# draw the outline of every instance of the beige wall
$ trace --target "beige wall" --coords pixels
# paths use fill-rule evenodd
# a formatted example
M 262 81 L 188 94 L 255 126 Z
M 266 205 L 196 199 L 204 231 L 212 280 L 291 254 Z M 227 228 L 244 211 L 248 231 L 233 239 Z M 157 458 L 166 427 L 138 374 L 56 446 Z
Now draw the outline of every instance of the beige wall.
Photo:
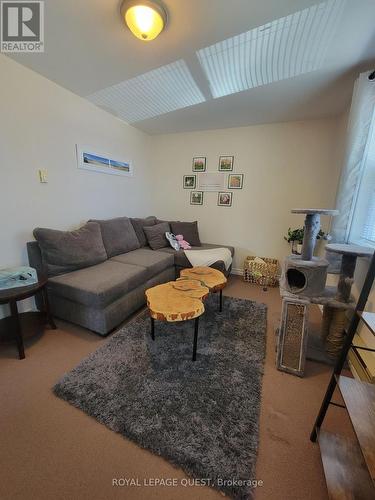
M 0 268 L 27 263 L 25 243 L 32 238 L 33 227 L 40 226 L 65 229 L 74 227 L 91 217 L 102 218 L 124 215 L 146 215 L 149 211 L 149 168 L 147 148 L 148 136 L 132 127 L 125 124 L 81 98 L 0 54 L 0 210 L 1 216 L 0 247 Z M 134 177 L 123 177 L 86 171 L 77 168 L 75 148 L 76 143 L 91 146 L 114 155 L 118 159 L 132 159 L 135 171 Z M 40 184 L 37 173 L 38 168 L 48 169 L 48 184 Z
M 186 220 L 198 220 L 202 240 L 206 242 L 228 244 L 236 247 L 235 269 L 241 268 L 244 257 L 249 254 L 282 258 L 289 253 L 289 248 L 283 238 L 289 226 L 295 227 L 303 224 L 303 217 L 291 214 L 290 209 L 296 207 L 334 207 L 339 171 L 339 166 L 337 149 L 338 119 L 325 119 L 312 121 L 285 123 L 159 136 L 152 136 L 152 155 L 155 212 L 159 217 Z M 204 206 L 190 206 L 189 201 L 189 191 L 182 188 L 183 175 L 191 173 L 192 156 L 207 156 L 207 171 L 217 171 L 219 155 L 235 155 L 234 172 L 244 173 L 244 189 L 234 191 L 232 208 L 217 207 L 217 193 L 204 193 Z M 324 228 L 330 222 L 323 217 Z

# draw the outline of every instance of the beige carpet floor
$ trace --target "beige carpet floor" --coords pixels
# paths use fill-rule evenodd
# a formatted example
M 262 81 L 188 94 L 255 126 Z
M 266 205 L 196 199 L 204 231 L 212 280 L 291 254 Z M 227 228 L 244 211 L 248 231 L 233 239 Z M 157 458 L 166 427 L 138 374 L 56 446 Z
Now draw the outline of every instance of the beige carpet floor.
M 0 344 L 0 496 L 1 500 L 20 499 L 108 500 L 117 499 L 138 500 L 143 499 L 183 500 L 218 499 L 223 495 L 207 487 L 184 485 L 187 478 L 181 470 L 176 469 L 162 458 L 154 455 L 122 437 L 53 395 L 51 388 L 63 373 L 73 368 L 85 356 L 107 341 L 83 329 L 58 320 L 58 330 L 48 330 L 26 344 L 26 359 L 21 361 L 17 359 L 15 346 Z M 324 393 L 330 373 L 329 367 L 313 362 L 307 362 L 306 376 L 302 379 L 277 371 L 275 367 L 275 343 L 273 327 L 279 316 L 281 305 L 278 289 L 270 289 L 265 292 L 260 288 L 243 282 L 240 277 L 232 277 L 225 291 L 226 295 L 255 300 L 268 304 L 268 328 L 267 349 L 260 422 L 260 446 L 257 467 L 257 479 L 264 482 L 256 491 L 257 500 L 328 500 L 318 447 L 309 441 L 309 434 Z M 350 432 L 350 425 L 344 410 L 332 407 L 326 425 L 338 432 Z M 112 487 L 113 478 L 137 478 L 140 486 Z M 179 486 L 175 487 L 162 486 L 154 487 L 146 485 L 160 478 L 175 478 Z M 319 309 L 315 308 L 312 315 L 314 321 L 319 321 Z

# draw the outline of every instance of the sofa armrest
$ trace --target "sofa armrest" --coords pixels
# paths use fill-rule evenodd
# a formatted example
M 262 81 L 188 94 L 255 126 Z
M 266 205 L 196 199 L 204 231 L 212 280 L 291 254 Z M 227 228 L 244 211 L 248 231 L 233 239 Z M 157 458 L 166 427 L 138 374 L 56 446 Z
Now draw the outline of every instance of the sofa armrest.
M 43 263 L 41 251 L 39 245 L 37 241 L 30 241 L 32 242 L 27 242 L 27 250 L 28 258 L 30 266 L 37 270 L 38 274 L 47 274 L 47 272 L 46 268 Z

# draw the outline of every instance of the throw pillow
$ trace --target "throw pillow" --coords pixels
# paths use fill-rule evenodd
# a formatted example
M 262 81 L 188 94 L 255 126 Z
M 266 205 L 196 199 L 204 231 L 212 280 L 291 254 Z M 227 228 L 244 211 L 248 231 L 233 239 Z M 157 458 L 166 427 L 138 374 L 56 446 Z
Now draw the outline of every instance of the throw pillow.
M 143 247 L 147 245 L 147 240 L 143 227 L 147 227 L 156 225 L 157 224 L 157 220 L 155 216 L 150 216 L 146 218 L 132 218 L 130 219 L 138 239 L 141 247 Z
M 154 250 L 156 250 L 168 246 L 168 241 L 165 235 L 168 232 L 170 232 L 170 224 L 166 223 L 162 223 L 149 227 L 145 227 L 143 228 L 146 235 L 149 246 Z
M 177 235 L 183 235 L 184 239 L 189 242 L 191 246 L 201 246 L 201 242 L 199 237 L 198 226 L 197 221 L 191 222 L 182 222 L 176 221 L 171 223 L 172 232 Z
M 140 248 L 140 244 L 132 224 L 128 217 L 120 217 L 106 220 L 94 220 L 91 222 L 96 222 L 100 225 L 103 241 L 108 257 L 108 258 Z
M 70 272 L 82 268 L 98 264 L 107 260 L 107 254 L 103 243 L 101 231 L 99 224 L 92 222 L 88 222 L 78 230 L 70 231 L 63 231 L 44 228 L 38 228 L 34 229 L 33 233 L 40 247 L 43 261 L 49 276 L 53 276 Z

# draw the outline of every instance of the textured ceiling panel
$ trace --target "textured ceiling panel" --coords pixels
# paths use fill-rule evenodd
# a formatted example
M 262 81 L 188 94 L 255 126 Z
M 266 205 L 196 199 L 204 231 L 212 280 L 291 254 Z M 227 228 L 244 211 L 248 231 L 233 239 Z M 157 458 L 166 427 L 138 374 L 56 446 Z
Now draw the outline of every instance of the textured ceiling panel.
M 198 59 L 208 79 L 212 94 L 216 98 L 286 79 L 319 69 L 323 64 L 326 51 L 335 32 L 346 0 L 330 0 L 300 11 L 202 49 L 197 52 Z
M 179 60 L 172 63 L 96 92 L 86 97 L 91 102 L 113 113 L 127 122 L 131 123 L 146 119 L 203 102 L 205 98 L 196 84 L 184 60 Z

